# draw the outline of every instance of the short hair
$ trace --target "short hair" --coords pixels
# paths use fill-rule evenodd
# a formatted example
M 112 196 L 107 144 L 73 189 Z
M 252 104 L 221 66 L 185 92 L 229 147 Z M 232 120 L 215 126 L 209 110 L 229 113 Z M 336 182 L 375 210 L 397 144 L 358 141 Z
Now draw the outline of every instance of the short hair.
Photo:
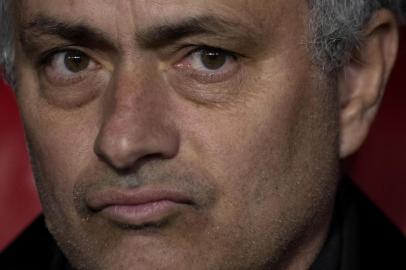
M 12 5 L 12 0 L 0 0 L 0 63 L 0 67 L 2 72 L 5 79 L 11 86 L 15 86 L 15 76 L 14 72 L 15 60 L 15 29 L 13 19 L 13 13 L 11 3 Z
M 343 67 L 351 58 L 354 52 L 359 48 L 362 43 L 364 38 L 364 34 L 363 30 L 366 23 L 370 20 L 372 15 L 379 9 L 387 9 L 393 12 L 396 16 L 400 24 L 404 23 L 406 11 L 406 1 L 402 0 L 307 0 L 310 6 L 311 12 L 311 21 L 310 25 L 313 37 L 311 45 L 314 61 L 321 66 L 324 71 L 333 72 Z
M 312 34 L 312 38 L 309 44 L 313 55 L 314 62 L 324 71 L 330 73 L 336 71 L 345 65 L 351 58 L 353 52 L 362 44 L 363 38 L 363 28 L 376 10 L 384 8 L 393 11 L 401 23 L 405 13 L 405 1 L 401 0 L 307 0 L 311 14 L 311 21 L 309 25 Z M 15 29 L 13 21 L 13 9 L 12 4 L 13 0 L 0 0 L 0 66 L 5 79 L 11 86 L 15 86 L 16 80 L 14 72 L 15 66 Z

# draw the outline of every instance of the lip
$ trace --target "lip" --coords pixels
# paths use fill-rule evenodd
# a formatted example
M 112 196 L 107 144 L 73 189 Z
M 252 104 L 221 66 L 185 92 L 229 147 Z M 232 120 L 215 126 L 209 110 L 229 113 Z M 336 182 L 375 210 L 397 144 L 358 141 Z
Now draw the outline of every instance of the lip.
M 87 205 L 92 212 L 99 214 L 104 218 L 113 222 L 125 225 L 140 226 L 147 224 L 151 224 L 160 223 L 166 219 L 182 211 L 187 207 L 195 205 L 191 198 L 177 191 L 144 187 L 146 188 L 127 189 L 129 190 L 110 189 L 99 191 L 95 193 L 89 194 L 86 198 Z

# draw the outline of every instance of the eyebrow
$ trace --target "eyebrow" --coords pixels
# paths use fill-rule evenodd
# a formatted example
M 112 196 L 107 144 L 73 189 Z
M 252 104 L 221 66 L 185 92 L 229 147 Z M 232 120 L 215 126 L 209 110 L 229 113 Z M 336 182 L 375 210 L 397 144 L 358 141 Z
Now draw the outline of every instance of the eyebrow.
M 162 46 L 183 38 L 196 35 L 207 34 L 231 38 L 244 37 L 253 38 L 254 29 L 251 29 L 247 26 L 240 23 L 228 20 L 212 15 L 205 16 L 193 17 L 186 18 L 178 22 L 164 24 L 150 27 L 137 33 L 136 34 L 136 40 L 142 48 L 153 48 Z
M 67 23 L 54 18 L 42 15 L 38 15 L 32 20 L 24 26 L 22 28 L 20 35 L 20 39 L 23 44 L 28 43 L 35 43 L 34 38 L 44 36 L 54 36 L 73 43 L 88 45 L 95 45 L 102 47 L 114 48 L 115 46 L 113 42 L 109 39 L 107 34 L 101 31 L 83 23 Z
M 176 22 L 169 22 L 148 27 L 135 33 L 135 41 L 140 48 L 151 49 L 164 46 L 180 39 L 195 35 L 206 34 L 216 35 L 228 38 L 241 38 L 245 37 L 249 40 L 254 40 L 256 28 L 237 22 L 224 19 L 217 16 L 210 15 L 206 16 L 189 17 Z M 44 35 L 49 36 L 55 36 L 68 41 L 79 44 L 84 45 L 112 48 L 118 47 L 107 33 L 82 22 L 75 23 L 62 21 L 48 16 L 39 15 L 22 27 L 21 36 L 22 41 L 31 41 L 32 37 Z

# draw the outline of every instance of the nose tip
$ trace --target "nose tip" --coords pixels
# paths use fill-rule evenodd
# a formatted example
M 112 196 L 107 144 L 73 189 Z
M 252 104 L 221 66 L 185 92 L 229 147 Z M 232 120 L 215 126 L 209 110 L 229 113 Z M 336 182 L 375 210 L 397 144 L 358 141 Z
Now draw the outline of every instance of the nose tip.
M 171 132 L 167 129 L 157 130 L 152 131 L 144 126 L 122 128 L 106 127 L 99 133 L 95 145 L 95 153 L 102 159 L 116 169 L 121 170 L 130 168 L 136 165 L 138 161 L 149 157 L 153 157 L 161 159 L 168 159 L 174 157 L 178 151 L 179 143 L 175 132 Z

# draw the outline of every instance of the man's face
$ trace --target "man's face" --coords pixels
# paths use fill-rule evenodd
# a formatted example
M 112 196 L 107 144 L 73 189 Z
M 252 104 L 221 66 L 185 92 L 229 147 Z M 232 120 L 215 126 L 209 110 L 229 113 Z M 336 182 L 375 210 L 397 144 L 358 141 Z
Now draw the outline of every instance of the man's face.
M 266 266 L 289 266 L 291 259 L 319 249 L 326 232 L 337 178 L 337 96 L 325 78 L 312 64 L 309 46 L 309 13 L 306 1 L 292 0 L 260 1 L 212 0 L 190 1 L 158 1 L 22 0 L 17 8 L 19 37 L 17 54 L 18 100 L 26 127 L 38 187 L 48 227 L 71 262 L 77 269 L 259 269 Z M 310 263 L 314 258 L 310 256 L 303 264 Z

